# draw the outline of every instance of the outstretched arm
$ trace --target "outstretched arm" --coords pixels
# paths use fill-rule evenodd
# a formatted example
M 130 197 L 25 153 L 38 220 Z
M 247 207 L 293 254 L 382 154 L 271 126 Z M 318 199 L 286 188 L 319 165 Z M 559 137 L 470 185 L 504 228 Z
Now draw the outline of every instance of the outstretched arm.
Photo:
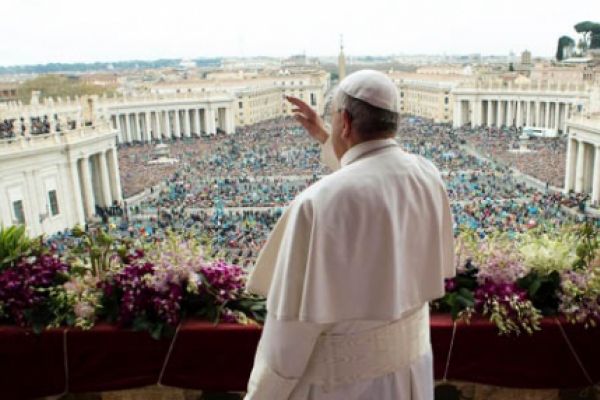
M 329 140 L 330 134 L 325 126 L 324 122 L 311 107 L 303 101 L 294 97 L 286 96 L 286 99 L 296 107 L 293 110 L 295 119 L 306 129 L 310 136 L 317 140 L 323 145 L 322 152 L 322 157 L 323 161 L 331 170 L 335 171 L 340 168 L 340 164 L 334 152 L 331 141 Z
M 286 100 L 293 104 L 295 107 L 292 111 L 294 114 L 294 118 L 306 129 L 310 136 L 322 143 L 325 143 L 329 136 L 329 134 L 321 117 L 307 104 L 303 101 L 297 98 L 289 96 L 286 96 Z

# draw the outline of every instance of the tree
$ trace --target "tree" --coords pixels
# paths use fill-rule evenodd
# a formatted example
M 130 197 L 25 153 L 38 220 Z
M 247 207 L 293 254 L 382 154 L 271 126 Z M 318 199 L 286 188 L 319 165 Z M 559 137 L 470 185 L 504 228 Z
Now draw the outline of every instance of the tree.
M 561 36 L 558 41 L 557 51 L 556 56 L 557 61 L 562 61 L 565 57 L 565 48 L 572 47 L 576 46 L 575 45 L 575 41 L 571 38 L 567 36 Z
M 80 82 L 78 78 L 61 75 L 54 74 L 50 75 L 43 75 L 25 82 L 19 86 L 19 91 L 21 95 L 20 99 L 24 104 L 28 104 L 31 99 L 31 95 L 32 91 L 41 91 L 41 98 L 50 97 L 62 97 L 62 98 L 87 95 L 101 95 L 105 93 L 110 94 L 115 92 L 109 88 L 105 88 Z
M 583 38 L 582 39 L 582 52 L 585 53 L 587 52 L 589 39 L 591 33 L 595 31 L 600 29 L 600 24 L 594 22 L 588 21 L 584 21 L 575 25 L 574 28 L 576 32 L 582 34 Z
M 600 49 L 600 24 L 596 24 L 598 25 L 592 29 L 592 32 L 590 42 L 590 49 Z

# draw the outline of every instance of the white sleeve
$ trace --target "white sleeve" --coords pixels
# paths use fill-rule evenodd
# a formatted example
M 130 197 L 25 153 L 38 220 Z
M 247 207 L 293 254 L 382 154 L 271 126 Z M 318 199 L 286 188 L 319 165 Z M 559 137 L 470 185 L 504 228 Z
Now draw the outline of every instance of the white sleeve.
M 295 321 L 279 321 L 268 316 L 258 348 L 248 387 L 248 392 L 244 400 L 287 400 L 300 380 L 309 362 L 313 349 L 320 334 L 330 326 L 330 324 L 318 324 Z
M 334 151 L 332 141 L 330 135 L 327 140 L 323 144 L 321 150 L 321 158 L 324 163 L 334 172 L 340 169 L 340 163 Z
M 441 189 L 441 193 L 443 204 L 442 226 L 441 237 L 444 267 L 443 265 L 444 278 L 452 278 L 456 276 L 456 272 L 454 244 L 454 221 L 450 203 L 444 186 L 442 182 Z

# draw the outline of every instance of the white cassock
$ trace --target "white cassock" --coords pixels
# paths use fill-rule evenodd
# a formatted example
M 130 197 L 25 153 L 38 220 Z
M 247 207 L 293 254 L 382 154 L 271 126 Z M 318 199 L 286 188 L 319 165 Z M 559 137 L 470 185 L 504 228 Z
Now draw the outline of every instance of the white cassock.
M 266 296 L 268 314 L 248 386 L 247 400 L 432 400 L 434 387 L 432 354 L 429 333 L 428 301 L 444 296 L 444 278 L 454 277 L 453 222 L 445 189 L 437 168 L 426 159 L 402 151 L 394 139 L 368 141 L 350 148 L 341 159 L 341 169 L 328 139 L 323 148 L 323 160 L 335 171 L 308 188 L 291 203 L 276 225 L 260 255 L 249 279 L 248 288 L 251 292 Z

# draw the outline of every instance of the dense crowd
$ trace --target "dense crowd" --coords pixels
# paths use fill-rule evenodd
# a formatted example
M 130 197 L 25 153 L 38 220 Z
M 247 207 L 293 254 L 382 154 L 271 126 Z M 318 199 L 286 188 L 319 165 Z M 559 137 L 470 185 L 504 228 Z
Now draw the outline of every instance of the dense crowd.
M 58 133 L 63 129 L 71 130 L 76 128 L 77 124 L 75 120 L 68 120 L 63 124 L 56 120 L 49 119 L 47 115 L 42 116 L 44 117 L 35 117 L 31 118 L 26 122 L 25 118 L 15 119 L 6 119 L 0 122 L 0 139 L 13 139 L 16 137 L 30 135 L 34 136 L 48 134 L 51 132 L 51 124 L 54 124 L 54 128 Z
M 126 198 L 144 192 L 140 199 L 128 201 L 122 217 L 114 217 L 113 234 L 148 241 L 163 240 L 169 231 L 195 234 L 205 244 L 211 256 L 224 257 L 241 265 L 252 264 L 285 207 L 296 195 L 329 171 L 320 161 L 320 147 L 292 120 L 281 120 L 238 130 L 235 135 L 221 135 L 165 142 L 161 147 L 155 143 L 120 147 L 120 160 L 123 188 Z M 406 118 L 401 121 L 397 139 L 403 150 L 429 158 L 440 170 L 452 205 L 456 232 L 463 227 L 471 228 L 482 238 L 497 230 L 513 235 L 541 225 L 551 228 L 590 217 L 597 223 L 599 219 L 584 215 L 586 195 L 564 195 L 559 191 L 552 191 L 549 185 L 534 186 L 524 181 L 518 172 L 531 174 L 540 181 L 560 186 L 564 167 L 565 142 L 560 139 L 531 139 L 527 143 L 531 153 L 509 151 L 522 145 L 519 131 L 483 128 L 454 130 L 448 125 Z M 175 163 L 155 163 L 162 158 Z M 67 235 L 60 240 L 74 240 Z M 477 151 L 487 156 L 478 158 Z
M 529 139 L 522 139 L 522 133 L 519 129 L 511 128 L 479 128 L 473 129 L 463 128 L 458 135 L 484 154 L 490 156 L 496 160 L 513 167 L 523 173 L 532 176 L 541 181 L 556 187 L 563 187 L 566 167 L 566 138 L 549 138 L 529 137 Z

